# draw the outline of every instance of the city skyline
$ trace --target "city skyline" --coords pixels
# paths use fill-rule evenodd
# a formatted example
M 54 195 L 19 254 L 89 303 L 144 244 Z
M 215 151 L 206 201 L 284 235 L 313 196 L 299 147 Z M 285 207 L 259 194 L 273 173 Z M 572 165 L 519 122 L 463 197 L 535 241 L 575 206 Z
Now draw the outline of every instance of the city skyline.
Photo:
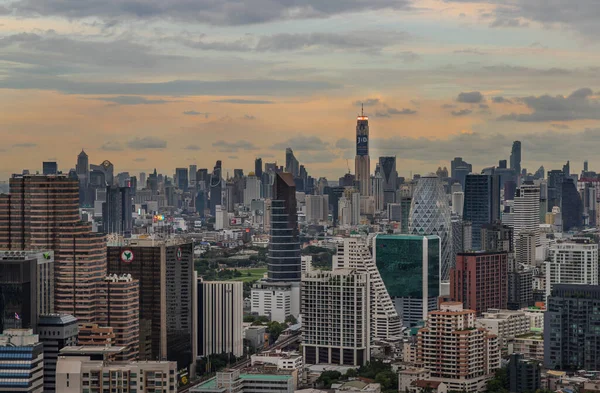
M 346 159 L 354 160 L 354 119 L 363 103 L 370 120 L 370 158 L 397 155 L 399 174 L 427 173 L 461 155 L 480 169 L 510 156 L 512 140 L 523 141 L 523 166 L 533 173 L 541 164 L 550 169 L 569 159 L 588 159 L 592 167 L 600 164 L 593 156 L 600 143 L 598 88 L 597 45 L 593 40 L 597 28 L 592 17 L 600 5 L 588 2 L 567 13 L 559 12 L 571 3 L 561 0 L 549 7 L 538 7 L 521 0 L 505 5 L 495 0 L 468 1 L 412 0 L 367 2 L 358 0 L 328 6 L 309 0 L 291 6 L 279 0 L 264 1 L 268 12 L 253 11 L 249 5 L 225 2 L 193 4 L 178 0 L 165 5 L 149 1 L 142 10 L 137 2 L 122 0 L 103 5 L 81 3 L 72 7 L 57 1 L 22 0 L 0 2 L 1 116 L 4 139 L 1 179 L 26 167 L 35 172 L 39 162 L 57 160 L 62 171 L 70 169 L 75 147 L 84 148 L 96 163 L 108 159 L 124 172 L 148 171 L 156 166 L 162 173 L 194 163 L 210 168 L 210 163 L 222 158 L 225 168 L 251 168 L 254 157 L 282 163 L 284 149 L 289 146 L 312 173 L 334 178 L 346 172 Z

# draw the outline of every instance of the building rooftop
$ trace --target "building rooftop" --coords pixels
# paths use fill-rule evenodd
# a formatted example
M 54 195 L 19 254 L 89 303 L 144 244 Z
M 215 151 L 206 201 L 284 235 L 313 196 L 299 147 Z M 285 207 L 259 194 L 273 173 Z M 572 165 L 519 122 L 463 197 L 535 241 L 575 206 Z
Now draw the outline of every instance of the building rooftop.
M 119 346 L 67 346 L 60 350 L 60 354 L 63 355 L 67 354 L 72 355 L 77 355 L 79 354 L 83 356 L 87 354 L 117 354 L 125 350 L 127 347 Z
M 43 314 L 45 315 L 40 315 L 38 325 L 43 326 L 47 326 L 64 325 L 68 324 L 77 323 L 78 319 L 73 316 L 69 314 Z
M 543 335 L 543 333 L 539 332 L 532 332 L 534 331 L 520 335 L 518 335 L 514 338 L 519 339 L 528 339 L 542 341 L 544 340 Z
M 376 239 L 389 240 L 420 240 L 424 238 L 427 238 L 428 240 L 435 239 L 440 239 L 439 236 L 433 235 L 422 236 L 420 235 L 398 234 L 378 234 L 377 236 L 376 234 Z

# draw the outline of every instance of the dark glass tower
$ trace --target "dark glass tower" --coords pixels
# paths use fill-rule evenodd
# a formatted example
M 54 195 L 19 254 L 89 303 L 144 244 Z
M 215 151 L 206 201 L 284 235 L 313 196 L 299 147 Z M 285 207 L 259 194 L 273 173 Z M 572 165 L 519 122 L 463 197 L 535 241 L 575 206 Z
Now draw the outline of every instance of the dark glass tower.
M 581 228 L 583 225 L 583 203 L 572 178 L 565 178 L 562 184 L 562 197 L 561 208 L 563 223 L 563 231 L 568 231 L 574 228 Z
M 521 142 L 519 141 L 514 141 L 513 144 L 510 159 L 510 168 L 514 171 L 517 176 L 521 173 Z
M 189 178 L 188 177 L 188 168 L 176 168 L 176 179 L 175 179 L 177 187 L 184 192 L 188 191 Z
M 465 197 L 463 215 L 463 220 L 472 222 L 472 246 L 475 251 L 481 249 L 481 229 L 483 225 L 496 222 L 500 216 L 500 191 L 499 180 L 496 175 L 483 175 L 471 174 L 466 177 L 465 186 Z
M 297 282 L 301 280 L 301 262 L 297 212 L 296 191 L 294 180 L 291 173 L 276 173 L 273 188 L 273 198 L 271 206 L 271 221 L 270 240 L 268 254 L 268 281 L 291 282 Z
M 43 174 L 46 175 L 55 175 L 58 173 L 58 169 L 57 164 L 55 161 L 50 161 L 48 162 L 43 162 L 42 167 L 43 165 Z
M 562 196 L 562 184 L 564 180 L 564 173 L 560 170 L 552 170 L 548 172 L 548 211 L 551 212 L 554 206 L 561 206 Z
M 123 235 L 125 237 L 131 237 L 133 220 L 132 216 L 133 210 L 133 204 L 130 187 L 109 186 L 106 190 L 106 202 L 102 203 L 103 232 L 107 234 L 116 233 Z
M 255 171 L 255 176 L 260 179 L 262 177 L 263 169 L 263 165 L 262 158 L 256 158 L 255 161 L 255 168 L 254 173 Z
M 210 208 L 211 214 L 214 218 L 216 210 L 216 206 L 222 204 L 222 161 L 218 160 L 210 177 Z

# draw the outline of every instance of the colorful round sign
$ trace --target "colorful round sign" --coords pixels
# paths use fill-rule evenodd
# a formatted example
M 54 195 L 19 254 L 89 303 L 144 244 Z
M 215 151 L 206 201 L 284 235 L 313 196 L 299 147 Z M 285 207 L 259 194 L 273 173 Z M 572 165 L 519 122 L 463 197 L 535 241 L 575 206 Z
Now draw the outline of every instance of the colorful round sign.
M 176 256 L 177 260 L 180 261 L 182 260 L 182 250 L 180 247 L 177 249 Z
M 133 262 L 134 258 L 134 255 L 132 250 L 123 250 L 121 254 L 121 261 L 124 263 L 129 263 Z

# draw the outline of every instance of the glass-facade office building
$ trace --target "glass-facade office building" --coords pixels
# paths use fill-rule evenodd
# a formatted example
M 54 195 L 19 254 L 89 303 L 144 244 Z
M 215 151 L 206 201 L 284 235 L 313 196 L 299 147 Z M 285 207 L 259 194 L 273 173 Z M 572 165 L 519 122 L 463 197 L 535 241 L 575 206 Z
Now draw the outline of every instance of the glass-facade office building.
M 428 312 L 437 309 L 437 299 L 440 295 L 441 257 L 441 239 L 437 236 L 401 235 L 377 235 L 374 241 L 373 254 L 377 267 L 389 294 L 394 300 L 395 306 L 402 319 L 404 326 L 410 327 L 425 319 Z

